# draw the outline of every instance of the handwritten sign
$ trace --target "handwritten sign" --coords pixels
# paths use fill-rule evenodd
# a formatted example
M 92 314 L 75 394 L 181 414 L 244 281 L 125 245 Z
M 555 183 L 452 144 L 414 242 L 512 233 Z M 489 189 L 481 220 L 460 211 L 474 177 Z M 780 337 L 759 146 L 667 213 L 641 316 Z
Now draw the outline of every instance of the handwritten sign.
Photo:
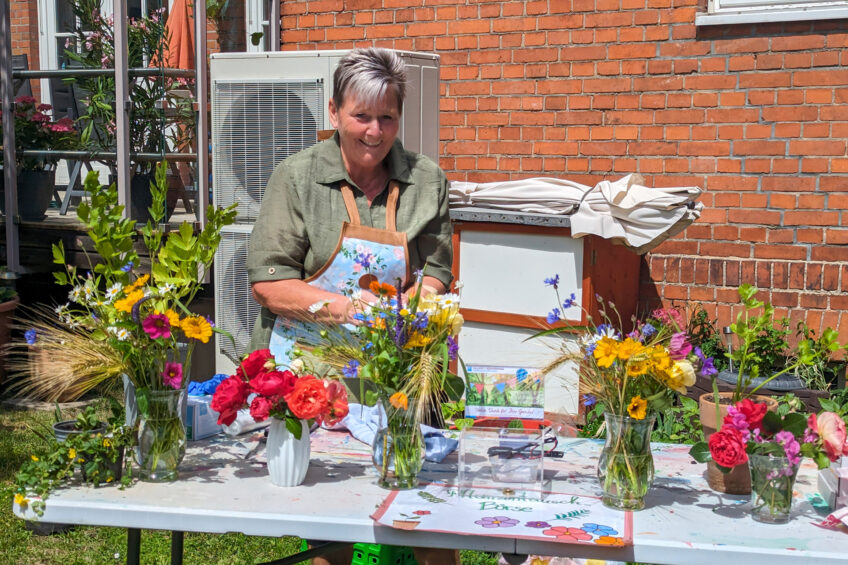
M 489 417 L 509 419 L 544 419 L 544 378 L 536 368 L 470 365 L 466 368 L 466 408 L 465 415 L 470 418 Z

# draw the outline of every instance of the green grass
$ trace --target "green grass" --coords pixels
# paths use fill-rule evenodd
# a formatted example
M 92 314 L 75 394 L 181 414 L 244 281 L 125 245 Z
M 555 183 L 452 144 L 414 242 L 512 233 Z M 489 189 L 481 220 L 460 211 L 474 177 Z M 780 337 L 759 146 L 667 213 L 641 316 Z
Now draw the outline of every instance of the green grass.
M 63 564 L 111 564 L 124 563 L 126 556 L 126 529 L 103 527 L 77 527 L 67 532 L 45 536 L 35 535 L 27 529 L 24 521 L 14 516 L 11 509 L 15 474 L 19 466 L 33 454 L 38 454 L 42 449 L 41 440 L 31 431 L 30 426 L 51 425 L 54 417 L 51 412 L 0 409 L 0 532 L 0 563 L 20 565 Z M 250 564 L 274 560 L 296 553 L 300 548 L 300 539 L 292 537 L 276 538 L 253 537 L 235 533 L 219 534 L 186 533 L 184 540 L 184 562 L 188 564 Z M 142 534 L 141 556 L 144 564 L 170 564 L 170 533 L 144 530 Z M 461 554 L 463 565 L 495 565 L 497 560 L 494 554 L 464 550 Z M 68 413 L 69 418 L 76 414 Z

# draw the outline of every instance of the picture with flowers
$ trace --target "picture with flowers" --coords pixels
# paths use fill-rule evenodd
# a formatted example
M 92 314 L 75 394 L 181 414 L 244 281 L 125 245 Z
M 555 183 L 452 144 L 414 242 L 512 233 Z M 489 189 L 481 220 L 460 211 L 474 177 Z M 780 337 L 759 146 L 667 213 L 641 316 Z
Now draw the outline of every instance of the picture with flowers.
M 581 390 L 585 400 L 603 404 L 605 417 L 606 443 L 599 462 L 598 474 L 604 494 L 604 503 L 610 506 L 627 509 L 639 509 L 644 505 L 643 498 L 653 479 L 654 470 L 650 449 L 650 436 L 656 413 L 670 406 L 675 394 L 683 394 L 695 383 L 697 374 L 706 375 L 715 371 L 711 360 L 692 344 L 685 325 L 673 314 L 661 309 L 645 320 L 636 320 L 631 329 L 625 328 L 614 305 L 597 296 L 603 323 L 594 326 L 590 314 L 585 312 L 589 327 L 576 327 L 568 325 L 539 332 L 536 336 L 564 333 L 574 335 L 576 339 L 564 340 L 561 353 L 543 371 L 547 373 L 567 363 L 572 363 L 579 375 Z M 559 275 L 545 279 L 545 284 L 553 288 L 558 303 L 548 316 L 549 324 L 564 321 L 568 310 L 583 307 L 576 303 L 575 294 L 563 300 L 559 292 Z
M 235 421 L 239 410 L 247 406 L 253 419 L 259 423 L 271 417 L 285 421 L 287 429 L 297 438 L 301 437 L 301 420 L 332 426 L 342 420 L 348 413 L 347 392 L 343 384 L 336 380 L 318 378 L 313 375 L 278 367 L 269 349 L 253 351 L 240 363 L 235 374 L 222 381 L 213 394 L 211 408 L 219 413 L 218 424 L 229 425 Z M 303 363 L 295 363 L 295 369 L 302 368 Z

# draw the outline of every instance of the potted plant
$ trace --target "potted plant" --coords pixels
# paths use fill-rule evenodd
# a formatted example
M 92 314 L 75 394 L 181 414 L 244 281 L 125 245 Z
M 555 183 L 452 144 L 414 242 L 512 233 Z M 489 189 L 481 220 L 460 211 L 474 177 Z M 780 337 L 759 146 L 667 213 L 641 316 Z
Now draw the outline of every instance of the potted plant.
M 713 379 L 713 392 L 702 394 L 699 399 L 699 408 L 704 435 L 707 440 L 719 429 L 731 406 L 745 399 L 751 398 L 773 410 L 778 406 L 773 398 L 755 394 L 762 388 L 783 375 L 790 374 L 798 368 L 816 363 L 820 356 L 820 352 L 812 347 L 812 340 L 801 339 L 793 349 L 787 345 L 788 325 L 784 320 L 774 320 L 774 306 L 756 299 L 757 289 L 746 283 L 738 288 L 743 308 L 730 328 L 737 341 L 736 347 L 727 355 L 736 371 L 734 389 L 728 392 L 719 392 L 717 381 Z M 710 487 L 717 491 L 733 494 L 746 494 L 751 492 L 750 472 L 746 466 L 737 466 L 730 472 L 724 472 L 710 460 L 707 477 Z M 827 341 L 820 346 L 825 350 L 839 347 L 835 340 L 835 332 L 826 332 L 822 339 Z
M 51 150 L 74 149 L 79 145 L 79 137 L 70 118 L 62 118 L 54 122 L 50 116 L 52 106 L 45 104 L 39 104 L 32 96 L 21 96 L 15 99 L 15 139 L 18 205 L 18 215 L 25 221 L 39 221 L 43 219 L 52 199 L 55 188 L 55 166 L 59 159 L 51 156 L 23 157 L 23 150 Z M 5 214 L 5 198 L 0 198 L 0 207 Z
M 89 407 L 73 422 L 79 427 L 62 439 L 37 429 L 32 430 L 45 442 L 45 449 L 31 456 L 16 473 L 14 503 L 22 507 L 30 507 L 37 516 L 43 515 L 47 498 L 54 489 L 75 478 L 75 471 L 79 469 L 81 482 L 97 487 L 102 484 L 119 483 L 127 487 L 130 483 L 130 476 L 123 473 L 126 448 L 132 445 L 133 435 L 123 424 L 122 408 L 117 401 L 111 400 L 111 414 L 106 425 L 100 425 L 93 407 Z

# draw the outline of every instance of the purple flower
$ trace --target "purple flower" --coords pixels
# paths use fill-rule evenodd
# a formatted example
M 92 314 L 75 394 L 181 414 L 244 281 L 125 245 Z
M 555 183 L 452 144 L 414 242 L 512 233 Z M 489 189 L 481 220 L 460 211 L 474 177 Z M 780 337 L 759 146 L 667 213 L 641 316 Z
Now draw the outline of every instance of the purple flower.
M 126 264 L 128 265 L 122 266 L 120 270 L 124 272 L 130 272 L 134 266 L 132 261 L 131 261 Z
M 552 324 L 560 320 L 560 312 L 559 308 L 554 308 L 547 316 L 546 320 L 548 324 Z
M 544 280 L 544 284 L 550 286 L 551 286 L 555 289 L 559 288 L 558 287 L 559 282 L 560 278 L 558 273 L 553 277 L 547 278 Z
M 583 397 L 583 402 L 582 402 L 585 407 L 590 407 L 594 405 L 597 401 L 595 396 L 591 394 L 584 394 Z
M 417 312 L 415 318 L 412 322 L 413 329 L 421 330 L 425 329 L 429 325 L 429 320 L 427 312 Z
M 694 350 L 695 354 L 701 362 L 701 367 L 699 371 L 699 376 L 704 377 L 710 377 L 717 374 L 717 370 L 714 365 L 714 361 L 712 357 L 705 357 L 700 347 L 695 347 Z
M 550 528 L 551 526 L 550 524 L 544 521 L 532 521 L 525 523 L 526 528 L 527 527 L 534 528 Z
M 474 522 L 476 524 L 480 525 L 485 528 L 513 527 L 517 525 L 520 521 L 504 516 L 497 516 L 493 517 L 484 517 Z
M 458 344 L 456 340 L 452 335 L 447 338 L 448 350 L 448 355 L 450 360 L 453 361 L 457 358 L 458 350 Z
M 793 467 L 797 466 L 801 461 L 800 452 L 800 446 L 794 435 L 790 431 L 785 430 L 775 433 L 775 440 L 783 446 L 785 454 L 791 465 Z
M 164 371 L 162 373 L 163 380 L 164 384 L 174 389 L 179 389 L 182 381 L 183 371 L 182 364 L 177 362 L 166 362 Z
M 656 328 L 650 323 L 645 323 L 641 328 L 641 333 L 644 339 L 647 339 L 656 334 L 657 332 Z
M 343 375 L 348 378 L 353 378 L 357 377 L 360 363 L 356 360 L 351 360 L 342 368 Z
M 575 306 L 576 299 L 576 295 L 575 293 L 571 293 L 570 297 L 564 301 L 563 305 L 563 309 L 567 309 L 573 307 L 571 306 Z
M 206 321 L 209 323 L 210 327 L 214 328 L 215 327 L 215 323 L 213 319 L 209 316 L 205 316 Z
M 29 328 L 24 334 L 25 339 L 28 345 L 35 345 L 37 338 L 37 331 L 33 328 Z

